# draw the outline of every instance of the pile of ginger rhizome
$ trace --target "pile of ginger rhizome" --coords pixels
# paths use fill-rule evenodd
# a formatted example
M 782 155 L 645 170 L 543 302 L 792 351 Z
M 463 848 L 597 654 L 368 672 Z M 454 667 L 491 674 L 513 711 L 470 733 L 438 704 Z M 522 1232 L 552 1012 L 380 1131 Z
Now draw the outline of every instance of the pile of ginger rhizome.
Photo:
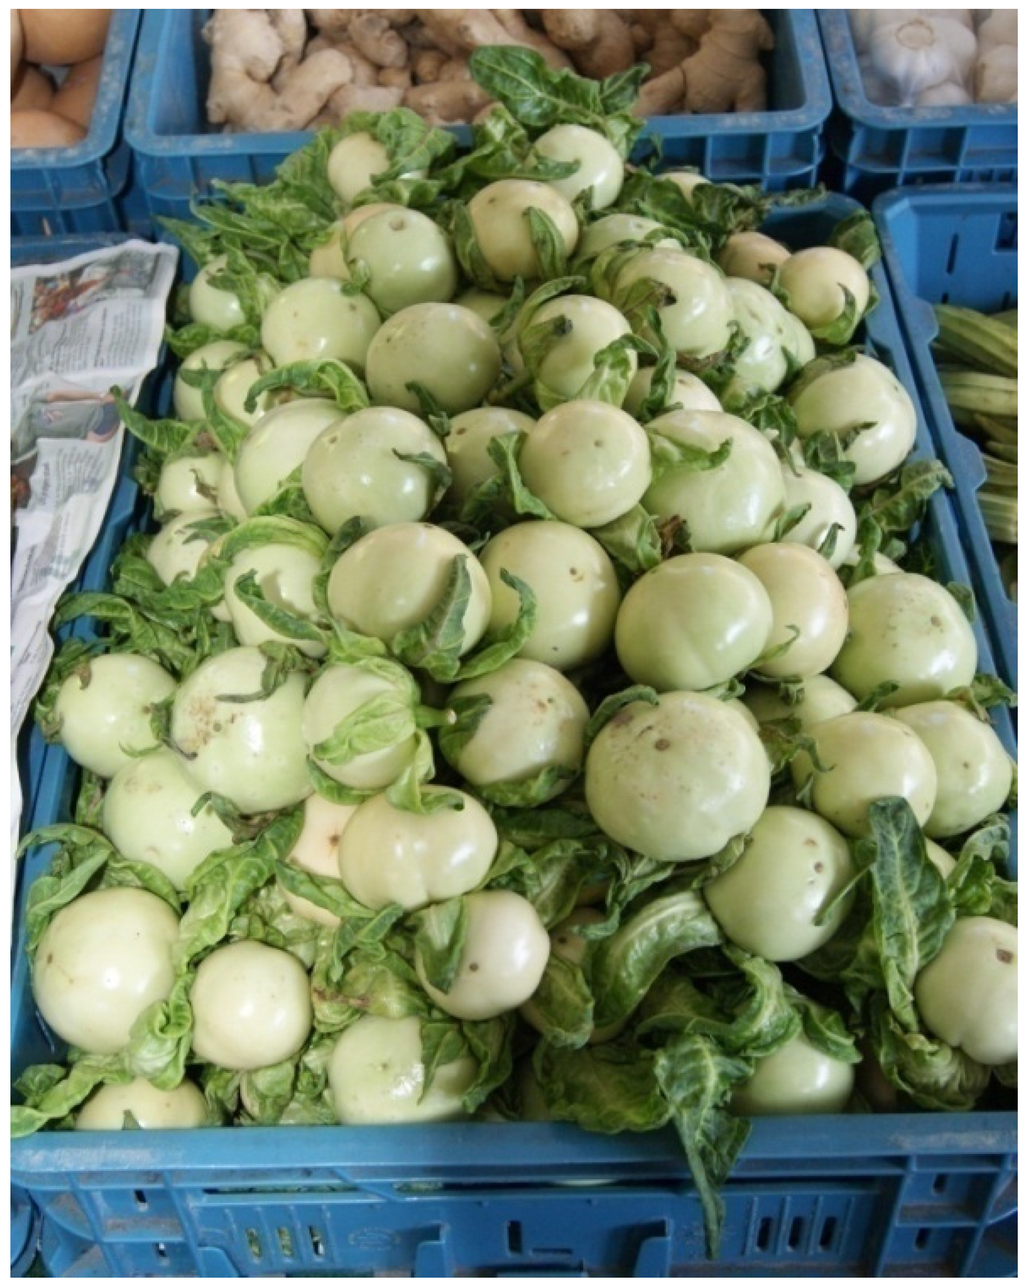
M 473 122 L 490 109 L 493 99 L 470 77 L 469 56 L 476 48 L 499 45 L 532 48 L 551 67 L 602 79 L 642 63 L 650 69 L 635 108 L 639 115 L 760 111 L 766 107 L 766 75 L 761 59 L 774 45 L 771 27 L 759 10 L 407 10 L 325 9 L 293 10 L 217 9 L 202 31 L 210 50 L 211 75 L 207 103 L 208 122 L 239 132 L 289 131 L 338 124 L 353 111 L 385 111 L 404 105 L 436 125 Z

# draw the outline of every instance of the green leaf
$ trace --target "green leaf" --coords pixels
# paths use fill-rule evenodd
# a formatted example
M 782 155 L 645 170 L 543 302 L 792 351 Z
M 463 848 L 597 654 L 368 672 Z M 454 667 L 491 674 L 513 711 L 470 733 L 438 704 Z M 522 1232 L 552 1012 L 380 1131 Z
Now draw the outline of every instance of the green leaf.
M 452 682 L 457 674 L 465 636 L 464 621 L 472 590 L 467 555 L 459 554 L 452 559 L 444 590 L 432 610 L 422 622 L 399 631 L 390 642 L 390 650 L 399 661 L 412 668 L 422 668 L 441 682 Z
M 252 385 L 246 398 L 245 409 L 251 413 L 256 409 L 259 397 L 265 392 L 280 389 L 288 389 L 303 396 L 326 397 L 336 402 L 340 413 L 350 414 L 370 406 L 369 396 L 363 382 L 348 365 L 336 358 L 319 358 L 295 362 L 271 370 Z
M 947 468 L 937 460 L 926 459 L 910 463 L 901 470 L 895 480 L 881 483 L 873 488 L 869 496 L 858 508 L 858 523 L 867 518 L 874 519 L 883 535 L 907 532 L 925 516 L 929 499 L 939 490 L 953 487 L 953 479 Z
M 174 885 L 160 869 L 147 862 L 129 859 L 116 853 L 105 864 L 99 884 L 100 888 L 125 887 L 142 889 L 160 898 L 178 915 L 181 911 L 181 901 Z
M 149 1006 L 132 1025 L 128 1044 L 122 1054 L 133 1076 L 145 1077 L 158 1089 L 170 1089 L 179 1085 L 184 1075 L 186 1059 L 190 1049 L 192 1030 L 192 1012 L 188 998 L 194 976 L 186 968 L 181 968 L 167 1000 Z
M 852 1064 L 862 1061 L 862 1055 L 858 1047 L 856 1038 L 848 1028 L 841 1014 L 837 1011 L 811 1001 L 791 990 L 791 998 L 800 1015 L 803 1035 L 810 1044 L 829 1057 Z
M 53 616 L 53 628 L 57 629 L 81 617 L 91 617 L 108 625 L 111 637 L 103 641 L 107 652 L 131 652 L 150 657 L 178 677 L 192 672 L 198 662 L 194 650 L 182 641 L 179 631 L 133 606 L 130 602 L 116 595 L 98 592 L 83 592 L 64 597 L 58 606 Z
M 308 643 L 326 651 L 326 631 L 308 619 L 295 614 L 267 599 L 254 571 L 249 570 L 235 581 L 233 591 L 239 602 L 252 613 L 277 636 L 287 642 Z
M 598 351 L 593 358 L 594 370 L 581 387 L 577 395 L 578 399 L 589 399 L 603 401 L 621 408 L 634 376 L 636 366 L 631 354 L 635 352 L 648 356 L 656 356 L 656 350 L 648 341 L 636 335 L 628 334 L 619 337 Z
M 519 653 L 531 635 L 536 625 L 537 611 L 537 598 L 527 583 L 503 567 L 499 570 L 501 581 L 516 593 L 519 599 L 519 607 L 514 621 L 494 634 L 486 636 L 479 647 L 460 663 L 457 674 L 459 682 L 491 673 Z
M 659 699 L 656 690 L 651 687 L 637 684 L 606 697 L 591 716 L 584 733 L 584 745 L 588 749 L 604 727 L 613 720 L 628 706 L 640 701 L 652 705 L 657 705 Z
M 209 854 L 190 874 L 186 883 L 186 894 L 191 899 L 179 926 L 179 937 L 174 949 L 175 966 L 180 970 L 207 948 L 214 946 L 224 938 L 234 915 L 250 895 L 275 875 L 278 861 L 284 858 L 294 847 L 304 823 L 304 809 L 297 807 L 277 815 L 253 840 Z
M 876 265 L 881 258 L 881 248 L 876 227 L 872 218 L 868 211 L 862 208 L 839 222 L 832 230 L 828 238 L 828 244 L 849 254 L 867 271 Z
M 578 771 L 558 765 L 548 765 L 529 778 L 519 781 L 496 782 L 475 786 L 476 793 L 497 806 L 508 808 L 534 808 L 546 803 L 563 792 L 567 784 L 578 776 Z
M 669 1108 L 660 1090 L 655 1067 L 655 1055 L 624 1040 L 574 1049 L 555 1046 L 543 1040 L 535 1048 L 532 1065 L 546 1104 L 554 1119 L 571 1121 L 588 1130 L 612 1134 L 627 1131 L 645 1131 L 660 1128 L 669 1118 Z
M 887 1080 L 911 1099 L 918 1107 L 934 1111 L 968 1111 L 975 1107 L 988 1085 L 992 1069 L 976 1063 L 961 1051 L 919 1031 L 905 1029 L 888 1006 L 883 995 L 873 997 L 868 1013 L 870 1042 Z
M 457 258 L 463 271 L 473 284 L 485 290 L 500 294 L 503 288 L 482 252 L 471 217 L 465 204 L 461 202 L 452 202 L 450 210 L 451 233 Z
M 874 931 L 889 1002 L 900 1023 L 912 1031 L 918 1026 L 912 991 L 916 975 L 937 953 L 956 916 L 941 875 L 927 857 L 922 834 L 908 803 L 902 798 L 874 801 L 869 810 L 870 843 L 876 852 L 870 867 L 874 906 Z
M 662 540 L 657 520 L 639 504 L 620 517 L 599 527 L 590 529 L 590 533 L 602 546 L 615 563 L 631 575 L 637 575 L 649 570 L 660 563 L 663 557 Z
M 658 479 L 668 472 L 699 472 L 718 468 L 730 458 L 733 443 L 731 437 L 711 451 L 690 443 L 680 442 L 648 426 L 646 431 L 650 443 L 654 480 Z
M 66 1117 L 90 1095 L 95 1088 L 104 1083 L 127 1083 L 131 1078 L 120 1055 L 84 1055 L 69 1068 L 58 1068 L 61 1076 L 57 1079 L 51 1065 L 28 1069 L 14 1086 L 26 1099 L 25 1104 L 11 1107 L 11 1138 L 20 1138 L 31 1134 L 48 1124 Z
M 753 1069 L 749 1062 L 721 1051 L 708 1039 L 698 1036 L 683 1036 L 675 1039 L 655 1055 L 655 1073 L 686 1155 L 703 1210 L 706 1251 L 709 1259 L 715 1259 L 719 1252 L 725 1208 L 721 1193 L 739 1157 L 750 1131 L 750 1122 L 734 1116 L 724 1109 L 735 1086 L 748 1077 Z
M 840 314 L 829 322 L 807 328 L 819 346 L 842 347 L 850 343 L 860 323 L 862 315 L 852 292 L 842 283 L 838 283 L 843 295 L 844 305 Z M 786 293 L 780 288 L 776 292 L 784 303 Z
M 409 381 L 405 387 L 419 400 L 421 416 L 437 437 L 442 441 L 449 436 L 451 429 L 449 416 L 443 409 L 433 392 L 419 381 Z M 440 463 L 432 457 L 417 457 L 426 462 L 429 458 L 428 468 L 435 467 Z M 449 470 L 446 480 L 440 490 L 444 490 L 450 485 L 451 475 Z M 404 459 L 415 457 L 399 456 Z
M 407 692 L 391 690 L 378 693 L 365 701 L 338 723 L 329 737 L 313 745 L 312 752 L 317 760 L 336 768 L 346 765 L 358 757 L 401 744 L 416 733 L 416 722 Z
M 511 1015 L 502 1015 L 489 1021 L 463 1023 L 461 1028 L 463 1037 L 478 1065 L 477 1075 L 463 1097 L 463 1107 L 471 1115 L 489 1098 L 492 1093 L 507 1082 L 513 1071 L 512 1045 L 516 1027 Z
M 596 1002 L 595 1023 L 604 1026 L 628 1017 L 639 1004 L 657 977 L 671 959 L 697 948 L 718 945 L 722 940 L 721 932 L 700 895 L 686 891 L 666 893 L 654 898 L 624 921 L 614 934 L 595 946 L 591 958 L 590 981 Z
M 527 223 L 529 237 L 538 261 L 539 271 L 538 276 L 543 280 L 560 279 L 567 274 L 568 255 L 564 238 L 549 214 L 540 208 L 530 206 L 523 212 Z
M 587 983 L 583 969 L 578 965 L 553 952 L 550 956 L 538 987 L 530 999 L 530 1022 L 551 1045 L 578 1048 L 586 1044 L 593 1031 L 594 998 Z
M 293 863 L 286 857 L 277 860 L 275 864 L 276 879 L 285 890 L 314 904 L 343 920 L 348 918 L 371 919 L 375 913 L 353 897 L 340 879 L 315 874 Z
M 498 467 L 516 514 L 544 519 L 555 519 L 556 515 L 526 487 L 519 470 L 518 460 L 526 435 L 521 429 L 495 436 L 487 444 L 488 455 Z
M 79 840 L 72 835 L 57 832 L 83 831 L 87 828 L 57 826 L 32 832 L 24 838 L 19 848 L 19 854 L 29 847 L 55 841 L 74 846 L 61 863 L 55 861 L 49 874 L 39 876 L 29 888 L 26 905 L 26 949 L 30 955 L 34 953 L 45 930 L 56 913 L 88 889 L 97 875 L 117 852 L 102 835 Z
M 535 51 L 519 46 L 503 45 L 477 48 L 470 56 L 470 71 L 474 80 L 508 109 L 514 118 L 529 128 L 545 129 L 559 123 L 573 123 L 585 125 L 607 136 L 623 157 L 628 156 L 643 122 L 632 113 L 642 79 L 650 69 L 641 63 L 601 81 L 583 77 L 568 69 L 550 69 Z
M 162 458 L 180 451 L 193 441 L 201 426 L 194 423 L 171 418 L 151 419 L 137 410 L 115 389 L 112 394 L 119 417 L 127 430 L 150 450 Z
M 414 928 L 414 945 L 426 979 L 438 990 L 446 993 L 454 982 L 462 960 L 468 924 L 464 898 L 454 898 L 428 906 L 410 918 Z

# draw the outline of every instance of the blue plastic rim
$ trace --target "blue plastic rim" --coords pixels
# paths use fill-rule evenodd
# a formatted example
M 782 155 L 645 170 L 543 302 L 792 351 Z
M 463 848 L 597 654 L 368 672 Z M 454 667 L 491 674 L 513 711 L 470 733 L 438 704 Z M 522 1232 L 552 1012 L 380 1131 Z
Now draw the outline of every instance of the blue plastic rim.
M 725 1193 L 725 1229 L 720 1261 L 706 1265 L 699 1204 L 673 1132 L 608 1137 L 563 1125 L 470 1123 L 416 1127 L 288 1127 L 185 1132 L 45 1133 L 11 1143 L 11 1179 L 29 1192 L 42 1213 L 41 1257 L 50 1276 L 247 1276 L 273 1274 L 560 1275 L 667 1276 L 681 1269 L 725 1275 L 1008 1276 L 1015 1268 L 1016 1115 L 989 1111 L 977 1113 L 810 1117 L 758 1120 Z M 12 986 L 13 1070 L 62 1056 L 34 1010 L 25 953 L 16 950 Z M 859 207 L 846 197 L 834 196 L 816 205 L 776 212 L 766 229 L 794 247 L 824 241 L 835 224 Z M 868 322 L 868 343 L 917 397 L 884 273 L 874 270 L 880 301 Z M 61 748 L 46 753 L 32 826 L 69 817 L 78 775 Z M 969 573 L 947 496 L 933 497 L 926 529 L 943 579 L 963 581 Z M 139 522 L 138 491 L 125 478 L 104 539 L 84 572 L 89 588 L 99 587 L 121 538 Z M 49 852 L 34 851 L 19 874 L 19 894 L 48 867 Z M 977 626 L 982 669 L 992 663 L 988 638 Z M 1012 747 L 1010 722 L 1000 711 L 996 726 Z M 922 427 L 918 453 L 933 454 L 927 427 Z
M 125 130 L 134 152 L 139 181 L 154 215 L 186 217 L 192 193 L 209 193 L 211 180 L 269 182 L 280 162 L 310 140 L 310 132 L 228 134 L 206 124 L 205 105 L 209 76 L 209 54 L 200 32 L 211 10 L 146 10 L 134 70 Z M 697 166 L 710 180 L 760 183 L 773 189 L 814 184 L 822 153 L 822 131 L 832 104 L 814 10 L 767 10 L 777 44 L 768 61 L 770 103 L 767 112 L 702 116 L 657 116 L 650 119 L 648 132 L 662 138 L 666 163 Z M 469 139 L 468 127 L 451 127 L 461 142 Z
M 978 489 L 986 476 L 979 446 L 953 424 L 929 347 L 938 330 L 931 304 L 948 301 L 988 312 L 1017 306 L 1017 194 L 1015 186 L 959 185 L 916 188 L 888 193 L 876 202 L 873 211 L 882 241 L 884 260 L 921 397 L 922 406 L 938 452 L 950 468 L 957 486 L 951 499 L 973 572 L 972 580 L 989 624 L 1001 676 L 1016 688 L 1018 649 L 1018 606 L 1007 594 L 978 503 Z
M 826 132 L 831 148 L 840 162 L 841 187 L 866 201 L 893 187 L 915 183 L 978 182 L 1017 182 L 1017 104 L 975 104 L 958 107 L 898 108 L 875 105 L 865 95 L 846 10 L 821 8 L 817 13 L 837 111 Z
M 129 181 L 131 161 L 130 148 L 122 138 L 122 126 L 141 11 L 136 9 L 114 9 L 103 56 L 101 79 L 87 136 L 71 147 L 18 149 L 10 152 L 11 194 L 11 230 L 13 236 L 103 232 L 127 227 L 123 201 Z

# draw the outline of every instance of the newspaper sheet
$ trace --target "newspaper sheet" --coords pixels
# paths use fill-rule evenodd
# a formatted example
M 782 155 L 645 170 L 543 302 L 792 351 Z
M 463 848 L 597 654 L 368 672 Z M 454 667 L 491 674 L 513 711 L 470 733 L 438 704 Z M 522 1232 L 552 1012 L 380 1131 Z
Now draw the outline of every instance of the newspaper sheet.
M 14 547 L 11 570 L 12 607 L 10 649 L 11 683 L 12 843 L 18 836 L 22 799 L 16 760 L 16 739 L 54 651 L 47 628 L 60 595 L 78 573 L 101 528 L 117 476 L 123 431 L 109 390 L 117 386 L 134 402 L 144 377 L 157 365 L 168 297 L 177 264 L 176 248 L 130 240 L 59 263 L 16 268 L 11 271 L 11 476 Z

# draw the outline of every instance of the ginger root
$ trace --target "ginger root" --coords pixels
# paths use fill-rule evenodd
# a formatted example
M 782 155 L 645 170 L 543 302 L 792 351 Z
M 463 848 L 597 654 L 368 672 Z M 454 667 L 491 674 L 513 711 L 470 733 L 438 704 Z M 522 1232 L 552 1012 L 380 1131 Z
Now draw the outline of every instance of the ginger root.
M 545 31 L 553 43 L 560 48 L 571 52 L 576 69 L 586 76 L 602 78 L 628 69 L 634 63 L 634 48 L 628 27 L 613 10 L 546 9 L 539 11 Z
M 335 50 L 322 50 L 297 63 L 294 52 L 294 26 L 287 17 L 277 24 L 273 15 L 290 11 L 216 10 L 203 29 L 203 38 L 211 46 L 211 78 L 207 101 L 208 120 L 248 130 L 292 130 L 304 128 L 320 111 L 333 94 L 352 81 L 353 69 L 349 59 Z
M 647 35 L 642 59 L 651 69 L 652 77 L 656 77 L 676 67 L 686 58 L 697 50 L 700 35 L 707 24 L 707 10 L 635 10 L 633 21 Z
M 452 79 L 414 87 L 405 92 L 404 105 L 419 113 L 429 124 L 440 125 L 471 121 L 483 110 L 492 104 L 487 93 L 470 79 Z
M 207 105 L 209 121 L 237 130 L 288 130 L 337 123 L 354 110 L 385 111 L 402 104 L 420 113 L 433 125 L 481 120 L 494 104 L 471 80 L 468 69 L 468 56 L 483 45 L 518 46 L 535 50 L 552 69 L 570 68 L 587 77 L 605 79 L 643 62 L 651 68 L 634 110 L 638 115 L 763 109 L 767 79 L 757 57 L 773 45 L 772 30 L 759 10 L 497 9 L 459 10 L 313 9 L 305 10 L 215 10 L 203 33 L 211 48 L 211 79 Z
M 563 68 L 571 65 L 568 57 L 540 33 L 535 32 L 521 19 L 514 18 L 518 11 L 510 10 L 416 10 L 417 17 L 434 41 L 435 45 L 453 57 L 464 56 L 479 47 L 491 45 L 506 45 L 530 47 L 540 54 L 549 65 L 555 68 Z
M 382 11 L 366 10 L 353 10 L 348 31 L 351 42 L 369 61 L 382 68 L 404 68 L 408 62 L 408 46 L 403 38 Z
M 766 105 L 766 74 L 758 55 L 774 47 L 773 33 L 760 11 L 747 9 L 709 10 L 710 24 L 700 40 L 699 50 L 681 63 L 686 82 L 684 109 L 697 113 L 720 113 L 732 111 L 763 111 Z

